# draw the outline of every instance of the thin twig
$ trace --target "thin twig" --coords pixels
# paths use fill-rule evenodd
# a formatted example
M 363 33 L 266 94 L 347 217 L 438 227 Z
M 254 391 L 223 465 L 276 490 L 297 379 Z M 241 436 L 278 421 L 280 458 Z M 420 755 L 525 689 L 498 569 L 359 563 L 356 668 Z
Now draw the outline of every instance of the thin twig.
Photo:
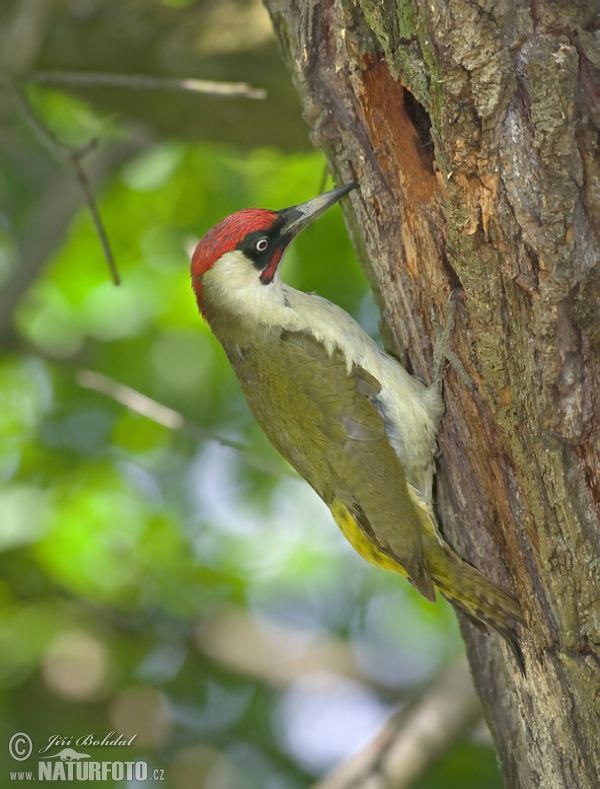
M 80 156 L 72 156 L 71 158 L 84 199 L 103 249 L 104 254 L 109 266 L 114 284 L 119 286 L 120 280 L 111 246 L 99 212 L 96 205 L 91 187 L 80 160 Z
M 17 81 L 4 76 L 3 81 L 12 91 L 21 115 L 43 146 L 48 150 L 51 155 L 73 167 L 85 203 L 102 246 L 103 252 L 109 266 L 114 284 L 119 285 L 120 281 L 111 247 L 97 207 L 89 181 L 82 164 L 82 159 L 97 146 L 97 140 L 92 140 L 84 145 L 76 148 L 61 141 L 45 124 L 32 108 L 26 95 Z
M 25 94 L 16 80 L 4 76 L 2 81 L 11 89 L 21 115 L 40 143 L 53 157 L 64 161 L 66 145 L 60 141 L 46 125 L 42 121 L 32 108 Z
M 0 344 L 6 344 L 23 346 L 23 353 L 40 352 L 39 348 L 26 347 L 22 337 L 19 342 L 14 335 L 14 316 L 18 305 L 63 241 L 65 232 L 82 205 L 80 186 L 70 167 L 61 167 L 58 173 L 41 185 L 35 207 L 28 214 L 20 236 L 20 242 L 16 251 L 18 260 L 0 289 Z M 86 172 L 92 189 L 96 192 L 110 175 L 123 164 L 145 149 L 149 141 L 145 133 L 139 130 L 128 138 L 107 141 L 96 154 L 86 162 Z
M 80 370 L 76 376 L 77 383 L 82 387 L 96 391 L 116 401 L 133 411 L 171 430 L 185 432 L 190 435 L 196 440 L 203 441 L 208 440 L 213 441 L 242 453 L 250 464 L 259 469 L 268 473 L 280 476 L 291 473 L 286 471 L 285 467 L 276 466 L 268 461 L 253 454 L 249 448 L 241 442 L 231 441 L 205 429 L 184 417 L 181 413 L 164 405 L 128 386 L 100 373 L 87 370 Z
M 195 79 L 183 79 L 156 77 L 144 75 L 117 74 L 93 72 L 63 72 L 57 71 L 49 72 L 39 71 L 28 76 L 28 81 L 42 84 L 69 87 L 101 87 L 106 86 L 138 90 L 161 90 L 182 91 L 232 97 L 238 96 L 251 99 L 265 99 L 267 94 L 265 89 L 259 88 L 253 88 L 246 83 L 235 83 L 219 82 Z

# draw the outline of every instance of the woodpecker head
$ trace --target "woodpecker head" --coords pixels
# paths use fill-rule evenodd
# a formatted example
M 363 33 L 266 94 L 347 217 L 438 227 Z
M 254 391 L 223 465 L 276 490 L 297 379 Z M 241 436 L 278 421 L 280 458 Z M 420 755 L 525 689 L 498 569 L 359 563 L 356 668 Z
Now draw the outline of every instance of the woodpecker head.
M 261 293 L 273 283 L 285 250 L 296 235 L 342 197 L 357 186 L 359 182 L 352 182 L 329 191 L 302 204 L 276 211 L 252 208 L 239 211 L 222 220 L 204 235 L 193 252 L 191 267 L 192 283 L 200 311 L 207 317 L 207 300 L 225 299 L 229 294 L 233 299 L 238 295 L 247 300 L 255 295 L 260 298 Z

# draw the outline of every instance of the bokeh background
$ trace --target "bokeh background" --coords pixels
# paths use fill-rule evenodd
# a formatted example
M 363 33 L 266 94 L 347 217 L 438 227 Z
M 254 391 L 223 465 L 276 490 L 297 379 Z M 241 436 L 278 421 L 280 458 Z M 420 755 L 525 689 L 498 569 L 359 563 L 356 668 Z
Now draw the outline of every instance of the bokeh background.
M 54 735 L 76 738 L 89 733 L 137 735 L 127 754 L 165 771 L 163 785 L 177 789 L 292 789 L 309 786 L 371 738 L 391 715 L 409 707 L 462 648 L 454 615 L 445 601 L 429 606 L 404 580 L 369 567 L 346 545 L 323 504 L 274 452 L 251 418 L 227 361 L 197 312 L 189 282 L 188 255 L 201 234 L 225 215 L 249 205 L 279 208 L 306 200 L 325 186 L 325 159 L 312 149 L 294 90 L 278 54 L 266 12 L 258 2 L 162 0 L 2 0 L 0 17 L 4 70 L 17 73 L 34 114 L 60 140 L 73 146 L 101 141 L 85 162 L 123 283 L 114 287 L 92 222 L 78 191 L 72 167 L 54 159 L 5 82 L 0 98 L 0 785 L 24 785 L 10 771 L 36 769 L 36 757 L 17 765 L 6 746 L 14 732 L 27 732 L 39 749 Z M 377 339 L 377 312 L 336 206 L 297 240 L 284 259 L 284 279 L 298 288 L 317 291 L 347 309 Z M 25 82 L 29 75 L 46 70 L 91 71 L 251 82 L 269 92 L 266 100 L 93 87 L 65 91 Z M 490 740 L 479 727 L 467 732 L 417 784 L 418 789 L 499 787 L 501 782 Z M 105 748 L 78 748 L 98 759 L 118 758 Z M 133 782 L 106 782 L 102 786 L 138 786 Z

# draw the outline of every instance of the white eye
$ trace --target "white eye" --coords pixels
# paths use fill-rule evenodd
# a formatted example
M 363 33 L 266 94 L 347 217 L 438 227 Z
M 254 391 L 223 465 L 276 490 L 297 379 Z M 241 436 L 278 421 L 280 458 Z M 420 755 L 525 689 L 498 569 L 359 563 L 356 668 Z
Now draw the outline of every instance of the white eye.
M 257 252 L 261 253 L 265 251 L 267 249 L 269 242 L 268 238 L 263 237 L 259 239 L 256 243 L 255 247 Z

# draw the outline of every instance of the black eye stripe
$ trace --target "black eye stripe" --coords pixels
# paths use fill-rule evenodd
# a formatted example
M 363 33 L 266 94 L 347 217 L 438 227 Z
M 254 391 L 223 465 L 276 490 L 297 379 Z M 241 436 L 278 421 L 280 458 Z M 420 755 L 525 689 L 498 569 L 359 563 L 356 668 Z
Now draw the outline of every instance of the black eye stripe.
M 268 266 L 281 241 L 279 234 L 279 229 L 277 225 L 267 230 L 259 230 L 248 233 L 236 248 L 242 251 L 247 258 L 251 260 L 255 268 L 259 271 L 265 270 Z M 261 242 L 267 242 L 262 245 Z
M 270 227 L 251 231 L 237 244 L 236 249 L 240 250 L 251 261 L 258 272 L 265 272 L 276 256 L 279 261 L 290 239 L 286 236 L 282 236 L 281 232 L 284 222 L 284 217 L 278 217 Z

